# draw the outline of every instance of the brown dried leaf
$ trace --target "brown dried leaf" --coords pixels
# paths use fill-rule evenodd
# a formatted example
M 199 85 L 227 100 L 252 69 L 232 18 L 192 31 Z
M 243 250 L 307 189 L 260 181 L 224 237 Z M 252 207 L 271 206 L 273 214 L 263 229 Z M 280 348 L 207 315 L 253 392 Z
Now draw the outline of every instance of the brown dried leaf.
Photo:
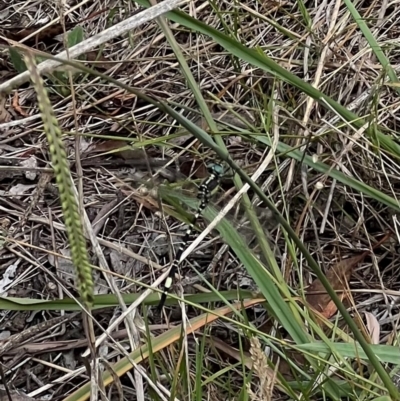
M 85 52 L 86 60 L 86 61 L 91 62 L 91 66 L 99 70 L 107 70 L 114 66 L 116 64 L 112 62 L 111 62 L 103 56 L 98 54 L 98 51 L 91 51 L 86 53 Z
M 367 325 L 368 332 L 370 336 L 371 343 L 374 344 L 379 344 L 380 334 L 380 325 L 377 319 L 372 313 L 368 312 L 364 312 Z
M 342 260 L 330 269 L 326 274 L 326 276 L 332 287 L 335 291 L 340 292 L 339 296 L 342 301 L 346 294 L 346 290 L 348 287 L 347 283 L 351 276 L 354 267 L 363 260 L 367 253 L 363 253 L 354 257 Z M 329 318 L 336 312 L 337 308 L 326 291 L 319 279 L 316 279 L 308 289 L 306 299 L 309 305 L 324 316 L 324 317 Z
M 92 143 L 88 148 L 85 153 L 87 154 L 94 153 L 104 153 L 113 151 L 128 146 L 128 143 L 123 141 L 115 140 L 104 140 L 106 141 Z
M 213 346 L 227 355 L 238 361 L 242 361 L 249 370 L 251 370 L 253 366 L 253 362 L 251 357 L 246 351 L 243 356 L 243 352 L 237 349 L 216 337 L 210 337 L 210 342 Z M 267 365 L 265 369 L 270 369 L 270 374 L 274 373 Z
M 16 91 L 13 97 L 13 101 L 12 104 L 15 110 L 21 115 L 25 117 L 27 117 L 29 116 L 21 107 L 19 103 L 18 91 Z

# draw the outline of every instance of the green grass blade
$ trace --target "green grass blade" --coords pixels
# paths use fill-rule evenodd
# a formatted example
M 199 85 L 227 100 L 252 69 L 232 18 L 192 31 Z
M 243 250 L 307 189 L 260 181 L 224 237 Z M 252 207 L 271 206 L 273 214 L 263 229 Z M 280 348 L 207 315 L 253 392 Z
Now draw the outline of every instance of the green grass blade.
M 400 365 L 400 350 L 398 346 L 394 346 L 379 344 L 370 344 L 371 349 L 383 363 L 392 363 L 396 365 Z M 337 353 L 341 355 L 343 358 L 347 358 L 368 360 L 368 358 L 364 351 L 359 344 L 343 343 L 331 343 Z M 331 350 L 327 344 L 320 342 L 313 342 L 315 343 L 303 344 L 296 346 L 296 349 L 312 352 L 325 353 L 330 353 Z
M 368 42 L 372 51 L 375 55 L 383 67 L 383 71 L 387 73 L 390 81 L 394 84 L 393 86 L 399 95 L 400 93 L 399 81 L 396 72 L 392 67 L 389 61 L 382 50 L 374 36 L 368 27 L 364 18 L 363 19 L 354 5 L 351 0 L 343 0 L 346 6 L 353 17 L 354 21 L 356 22 L 359 27 L 365 38 Z
M 217 132 L 218 128 L 204 99 L 197 83 L 192 74 L 184 56 L 181 51 L 179 46 L 167 24 L 164 16 L 157 19 L 164 32 L 166 37 L 172 48 L 179 62 L 183 74 L 187 81 L 188 85 L 192 92 L 201 111 L 204 116 L 207 123 L 210 128 L 211 132 Z M 275 276 L 279 274 L 279 269 L 271 251 L 270 247 L 263 234 L 261 226 L 253 209 L 252 204 L 247 194 L 244 194 L 241 201 L 245 208 L 247 216 L 257 238 L 264 256 L 269 263 L 270 268 L 275 272 Z M 223 138 L 218 135 L 213 137 L 218 146 L 228 154 Z M 236 173 L 233 179 L 236 189 L 239 190 L 244 186 L 239 176 Z M 202 135 L 200 131 L 198 135 Z
M 397 200 L 366 184 L 352 177 L 347 176 L 335 168 L 319 161 L 315 162 L 312 157 L 299 150 L 294 149 L 287 145 L 281 142 L 279 142 L 277 146 L 277 151 L 300 162 L 302 162 L 315 170 L 325 174 L 341 183 L 350 187 L 353 189 L 394 209 L 400 212 L 400 204 Z M 261 142 L 271 147 L 272 143 L 268 137 L 264 136 L 257 136 L 256 139 Z
M 0 297 L 0 309 L 12 311 L 55 311 L 59 310 L 70 311 L 77 311 L 82 310 L 77 300 L 69 298 L 50 300 L 41 300 L 26 298 Z M 221 300 L 221 294 L 226 300 L 231 300 L 242 299 L 240 300 L 259 298 L 254 292 L 246 290 L 222 291 L 220 296 L 208 293 L 204 294 L 185 295 L 184 300 L 196 304 L 212 302 L 217 302 Z M 93 310 L 120 306 L 116 295 L 109 295 L 95 295 L 93 301 Z M 158 305 L 160 297 L 158 293 L 154 293 L 145 298 L 142 304 L 149 305 Z M 121 294 L 125 303 L 129 305 L 136 301 L 142 294 Z M 173 299 L 169 298 L 165 304 L 176 304 L 179 298 Z

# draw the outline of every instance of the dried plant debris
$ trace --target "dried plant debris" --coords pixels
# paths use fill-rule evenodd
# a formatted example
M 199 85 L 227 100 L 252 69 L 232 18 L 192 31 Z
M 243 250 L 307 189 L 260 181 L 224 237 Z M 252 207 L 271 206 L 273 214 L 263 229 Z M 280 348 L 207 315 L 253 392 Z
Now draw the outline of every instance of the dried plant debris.
M 33 398 L 26 395 L 18 391 L 10 391 L 9 393 L 4 389 L 0 389 L 0 401 L 34 401 L 38 399 L 34 398 Z M 9 399 L 9 395 L 11 395 L 11 400 Z
M 343 3 L 321 2 L 242 2 L 189 2 L 179 9 L 278 62 L 281 66 L 369 121 L 362 129 L 355 130 L 322 104 L 317 104 L 300 89 L 231 54 L 209 37 L 172 21 L 169 25 L 217 125 L 217 132 L 211 132 L 173 50 L 156 20 L 149 22 L 82 54 L 77 60 L 162 101 L 227 146 L 231 158 L 251 176 L 265 160 L 270 161 L 257 181 L 328 276 L 332 285 L 364 327 L 365 336 L 374 344 L 389 343 L 397 334 L 398 301 L 391 291 L 400 287 L 399 249 L 396 235 L 374 248 L 384 232 L 398 233 L 398 212 L 331 175 L 332 170 L 371 186 L 381 194 L 398 200 L 400 169 L 395 153 L 385 153 L 380 138 L 368 136 L 367 129 L 380 127 L 396 141 L 398 128 L 397 84 L 384 81 L 385 71 Z M 101 297 L 101 311 L 94 310 L 94 335 L 98 338 L 124 311 L 106 305 L 118 292 L 130 302 L 149 288 L 170 265 L 196 209 L 198 186 L 208 175 L 207 165 L 222 162 L 171 117 L 134 95 L 94 75 L 68 72 L 63 67 L 43 76 L 50 100 L 63 133 L 70 170 L 83 208 L 90 222 L 86 236 L 96 295 Z M 71 297 L 78 296 L 75 271 L 72 265 L 60 201 L 37 103 L 31 84 L 25 83 L 0 96 L 0 303 L 23 298 L 32 310 L 8 310 L 6 303 L 0 312 L 0 351 L 14 400 L 16 390 L 48 399 L 65 398 L 87 381 L 86 361 L 81 357 L 87 344 L 80 316 L 56 325 Z M 66 47 L 96 36 L 143 9 L 134 2 L 68 0 L 64 1 L 0 1 L 0 86 L 26 69 L 20 50 L 6 48 L 11 40 L 38 51 L 57 56 Z M 184 295 L 206 293 L 212 299 L 217 292 L 260 289 L 235 253 L 214 229 L 185 260 L 175 278 Z M 338 317 L 336 307 L 300 252 L 288 238 L 269 209 L 249 189 L 248 194 L 284 280 L 298 304 L 314 310 L 321 322 Z M 233 364 L 204 351 L 203 361 L 209 369 L 226 369 L 221 377 L 230 383 L 230 389 L 205 380 L 203 398 L 232 399 L 242 390 L 244 369 L 236 369 L 243 348 L 232 344 L 231 333 L 247 342 L 248 333 L 232 324 L 223 340 L 226 351 L 235 349 Z M 355 5 L 393 67 L 400 63 L 396 52 L 398 4 L 374 3 L 362 0 Z M 261 344 L 255 340 L 247 345 L 246 367 L 252 362 L 255 379 L 248 392 L 251 400 L 284 398 Z M 183 322 L 203 312 L 189 303 L 170 314 L 169 304 L 162 316 L 155 314 L 152 305 L 136 309 L 135 325 L 140 318 L 150 327 L 141 341 L 147 343 L 173 326 Z M 254 255 L 268 267 L 243 206 L 233 208 L 227 217 Z M 246 321 L 254 327 L 267 327 L 265 334 L 289 341 L 279 321 L 261 304 L 246 311 Z M 237 193 L 229 168 L 209 200 L 213 210 L 220 211 Z M 184 372 L 173 364 L 174 354 L 181 361 L 184 353 L 174 352 L 156 355 L 156 375 L 167 389 L 165 372 Z M 110 364 L 121 359 L 122 352 L 110 338 L 101 345 L 101 356 Z M 279 355 L 278 374 L 295 381 L 298 372 Z M 109 335 L 127 349 L 130 337 L 122 323 Z M 120 378 L 126 399 L 138 398 L 131 376 Z M 305 356 L 285 350 L 287 355 L 309 374 Z M 210 223 L 199 215 L 194 236 Z M 108 277 L 100 267 L 99 252 L 112 272 Z M 284 145 L 306 154 L 304 158 L 286 152 Z M 117 392 L 108 386 L 105 393 L 113 400 Z M 224 323 L 221 318 L 212 324 L 216 332 Z M 194 350 L 189 356 L 188 372 L 192 370 Z M 109 288 L 109 276 L 115 280 L 114 289 Z M 100 243 L 96 250 L 89 233 Z M 185 398 L 188 394 L 176 393 L 175 398 Z M 147 361 L 141 365 L 149 374 Z M 40 326 L 52 321 L 54 327 Z M 321 393 L 309 396 L 320 400 Z

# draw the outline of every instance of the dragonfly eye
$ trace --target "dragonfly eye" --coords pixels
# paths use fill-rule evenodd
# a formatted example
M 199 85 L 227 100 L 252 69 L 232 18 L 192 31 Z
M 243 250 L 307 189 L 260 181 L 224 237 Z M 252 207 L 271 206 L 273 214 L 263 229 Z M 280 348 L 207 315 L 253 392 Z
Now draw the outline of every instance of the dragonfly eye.
M 216 163 L 208 166 L 208 171 L 213 174 L 217 175 L 219 177 L 223 175 L 224 170 L 222 166 L 223 165 L 217 164 Z

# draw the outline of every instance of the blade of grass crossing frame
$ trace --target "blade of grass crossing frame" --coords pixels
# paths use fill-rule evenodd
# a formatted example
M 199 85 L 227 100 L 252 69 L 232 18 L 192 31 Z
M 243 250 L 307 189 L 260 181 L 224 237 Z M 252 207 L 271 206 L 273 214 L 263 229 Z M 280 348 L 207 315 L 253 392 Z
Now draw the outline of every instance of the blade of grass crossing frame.
M 299 317 L 295 306 L 290 308 L 282 297 L 277 287 L 284 293 L 288 290 L 283 283 L 281 286 L 249 250 L 247 246 L 232 225 L 224 218 L 216 228 L 220 233 L 224 240 L 234 251 L 260 289 L 267 301 L 269 308 L 288 332 L 297 344 L 305 343 L 307 336 L 306 332 L 303 328 L 303 321 Z M 355 333 L 355 335 L 375 367 L 375 355 L 371 356 L 371 352 L 368 347 L 363 338 L 360 339 Z M 214 219 L 218 212 L 209 206 L 203 213 L 203 216 L 210 221 Z M 332 395 L 337 394 L 338 390 L 334 385 L 328 381 L 324 386 L 325 390 Z M 390 393 L 395 394 L 393 389 L 385 383 Z M 337 297 L 333 290 L 329 291 L 329 284 L 326 285 L 327 291 L 332 293 Z M 292 307 L 291 297 L 289 294 L 288 299 Z M 310 364 L 314 365 L 314 361 L 310 360 Z M 381 366 L 377 360 L 378 365 L 378 370 Z M 381 371 L 380 377 L 385 376 Z M 185 199 L 181 198 L 181 200 L 186 203 Z M 343 315 L 347 311 L 341 311 Z

